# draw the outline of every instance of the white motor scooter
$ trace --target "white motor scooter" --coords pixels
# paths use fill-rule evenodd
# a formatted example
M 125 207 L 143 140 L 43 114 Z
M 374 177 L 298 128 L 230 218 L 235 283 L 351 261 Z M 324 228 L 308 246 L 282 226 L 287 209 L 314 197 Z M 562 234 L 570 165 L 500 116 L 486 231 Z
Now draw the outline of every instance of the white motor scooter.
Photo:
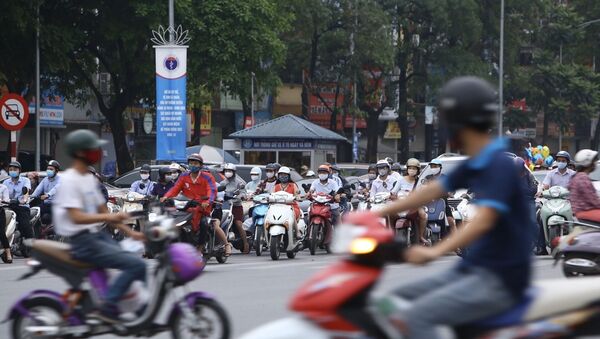
M 5 216 L 6 220 L 6 229 L 5 233 L 9 243 L 11 249 L 15 239 L 16 224 L 17 225 L 15 212 L 7 208 L 8 205 L 1 204 L 0 206 L 4 207 Z M 0 256 L 5 257 L 5 252 L 4 248 L 0 248 Z
M 377 211 L 383 209 L 391 200 L 391 193 L 387 192 L 380 192 L 375 194 L 375 197 L 369 198 L 370 202 L 371 211 Z M 387 228 L 391 228 L 391 222 L 389 217 L 381 217 L 381 221 Z
M 297 225 L 293 205 L 295 199 L 293 194 L 282 191 L 272 193 L 269 197 L 269 208 L 267 212 L 264 225 L 271 256 L 272 260 L 278 260 L 281 251 L 285 251 L 289 259 L 295 258 L 296 254 L 302 247 L 302 242 L 300 241 L 303 237 L 306 226 L 302 217 Z

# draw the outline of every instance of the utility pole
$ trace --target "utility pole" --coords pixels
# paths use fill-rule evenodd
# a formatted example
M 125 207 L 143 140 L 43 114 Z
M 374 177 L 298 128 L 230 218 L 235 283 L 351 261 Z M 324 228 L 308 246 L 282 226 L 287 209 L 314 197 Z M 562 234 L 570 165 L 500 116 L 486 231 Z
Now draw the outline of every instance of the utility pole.
M 353 85 L 353 104 L 354 108 L 353 110 L 352 125 L 353 147 L 352 151 L 353 155 L 353 163 L 358 163 L 358 137 L 356 129 L 357 129 L 356 124 L 356 115 L 358 107 L 357 106 L 357 73 L 355 68 L 354 74 Z M 354 14 L 355 18 L 354 27 L 351 37 L 351 54 L 354 58 L 355 48 L 355 36 L 358 24 L 358 18 L 357 14 L 358 10 L 358 0 L 355 3 Z M 345 126 L 345 122 L 345 121 L 341 123 Z
M 255 73 L 253 72 L 251 72 L 251 126 L 254 126 L 255 122 L 254 120 L 255 118 L 255 109 L 254 105 L 255 99 L 254 85 Z
M 174 18 L 174 0 L 169 0 L 168 4 L 169 26 L 171 28 L 170 33 L 170 42 L 173 43 L 174 37 L 174 31 L 175 27 Z
M 499 64 L 499 93 L 498 124 L 498 136 L 502 138 L 503 132 L 503 89 L 504 57 L 504 31 L 505 1 L 501 0 L 501 6 L 500 29 L 500 41 Z
M 36 135 L 35 158 L 35 170 L 40 172 L 40 155 L 41 151 L 40 132 L 41 134 L 40 127 L 40 85 L 40 48 L 39 44 L 40 34 L 40 6 L 41 4 L 39 0 L 37 3 L 36 16 L 37 16 L 36 23 L 36 86 L 35 111 L 35 127 Z

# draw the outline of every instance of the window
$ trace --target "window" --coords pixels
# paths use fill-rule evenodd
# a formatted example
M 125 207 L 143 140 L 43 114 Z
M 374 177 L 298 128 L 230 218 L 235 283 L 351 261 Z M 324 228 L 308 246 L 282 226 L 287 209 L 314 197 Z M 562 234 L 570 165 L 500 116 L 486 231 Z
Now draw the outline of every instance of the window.
M 297 170 L 298 171 L 302 165 L 306 165 L 306 166 L 310 167 L 311 163 L 311 151 L 295 151 L 287 152 L 279 151 L 279 162 L 282 166 L 286 166 Z
M 245 151 L 244 163 L 248 164 L 252 164 L 265 165 L 269 163 L 276 163 L 276 152 L 272 151 Z

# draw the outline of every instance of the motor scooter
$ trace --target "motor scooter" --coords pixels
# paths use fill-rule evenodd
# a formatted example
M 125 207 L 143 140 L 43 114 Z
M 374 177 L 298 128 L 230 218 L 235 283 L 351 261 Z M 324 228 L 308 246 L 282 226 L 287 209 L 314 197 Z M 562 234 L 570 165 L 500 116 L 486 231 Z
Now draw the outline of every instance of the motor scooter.
M 438 199 L 433 201 L 426 205 L 427 223 L 426 234 L 426 238 L 430 240 L 432 245 L 438 243 L 446 234 L 446 215 L 445 211 L 446 207 L 444 199 Z
M 551 250 L 555 249 L 553 244 L 557 243 L 553 239 L 569 234 L 571 230 L 571 224 L 564 221 L 573 221 L 573 213 L 571 207 L 570 201 L 568 200 L 569 192 L 566 188 L 559 186 L 554 186 L 542 193 L 542 196 L 545 200 L 542 204 L 540 211 L 540 218 L 542 222 L 542 226 L 544 233 L 546 244 Z
M 409 301 L 391 297 L 392 306 L 389 298 L 370 297 L 370 292 L 381 277 L 387 263 L 401 262 L 406 244 L 402 239 L 398 239 L 391 230 L 387 229 L 374 218 L 370 224 L 339 226 L 332 244 L 333 252 L 347 254 L 337 262 L 319 272 L 302 285 L 292 298 L 289 308 L 300 316 L 278 320 L 260 327 L 241 337 L 241 339 L 287 339 L 368 338 L 387 339 L 403 337 L 384 315 L 389 306 L 396 308 L 410 307 Z M 536 282 L 517 304 L 505 312 L 452 328 L 439 326 L 439 338 L 485 338 L 489 339 L 528 338 L 571 338 L 596 335 L 600 335 L 600 309 L 596 306 L 600 301 L 600 278 L 588 278 L 576 280 L 555 279 Z
M 149 197 L 139 193 L 135 192 L 128 192 L 126 196 L 123 198 L 121 210 L 127 213 L 133 213 L 147 211 L 149 201 Z M 139 220 L 133 219 L 124 221 L 124 224 L 129 225 L 133 229 L 137 231 L 141 231 L 141 226 Z
M 150 337 L 169 330 L 174 338 L 186 337 L 190 332 L 193 336 L 221 338 L 228 338 L 230 334 L 229 320 L 222 306 L 208 294 L 198 291 L 186 293 L 186 284 L 200 276 L 205 266 L 202 256 L 190 244 L 174 243 L 178 237 L 172 218 L 155 214 L 153 219 L 149 218 L 145 232 L 146 238 L 159 249 L 157 264 L 150 275 L 151 280 L 148 284 L 152 288 L 146 288 L 143 283 L 134 283 L 124 298 L 120 301 L 118 306 L 122 313 L 119 324 L 108 324 L 88 317 L 101 303 L 108 290 L 110 275 L 108 271 L 94 267 L 89 264 L 75 260 L 70 256 L 70 245 L 46 240 L 33 240 L 31 244 L 33 260 L 29 262 L 31 270 L 19 279 L 23 280 L 32 277 L 44 269 L 64 279 L 70 288 L 64 293 L 41 289 L 30 292 L 21 297 L 9 310 L 7 319 L 11 324 L 12 337 L 16 339 L 35 337 L 54 338 L 77 337 L 88 337 L 106 334 L 129 336 Z M 164 324 L 159 315 L 169 299 L 174 300 L 170 310 L 166 310 L 167 320 Z
M 311 255 L 315 255 L 317 247 L 325 249 L 327 253 L 330 253 L 330 243 L 333 232 L 332 217 L 332 213 L 330 205 L 334 199 L 332 194 L 318 193 L 312 195 L 310 199 L 312 203 L 309 210 L 309 221 L 307 231 L 307 237 L 306 241 Z
M 600 275 L 600 223 L 588 220 L 578 219 L 576 218 L 572 221 L 556 221 L 570 225 L 550 225 L 551 227 L 556 226 L 568 226 L 572 229 L 571 233 L 565 236 L 553 239 L 553 250 L 552 254 L 555 260 L 555 264 L 562 259 L 562 266 L 563 274 L 567 277 L 593 276 Z
M 253 205 L 251 216 L 252 222 L 252 226 L 251 231 L 254 235 L 253 242 L 253 247 L 257 256 L 261 256 L 264 248 L 268 245 L 264 227 L 266 215 L 269 208 L 269 194 L 260 194 L 253 197 L 254 207 Z
M 11 256 L 13 251 L 12 246 L 14 242 L 17 223 L 16 220 L 16 214 L 12 210 L 8 209 L 8 204 L 0 203 L 0 205 L 4 210 L 6 221 L 6 225 L 5 234 L 9 243 L 11 247 Z M 0 248 L 0 255 L 3 261 L 6 261 L 6 254 L 4 248 Z
M 377 211 L 383 209 L 391 200 L 391 193 L 387 192 L 380 192 L 375 194 L 372 198 L 369 198 L 370 206 L 371 211 Z M 380 220 L 385 226 L 386 228 L 391 229 L 391 221 L 390 217 L 381 217 Z
M 285 251 L 288 258 L 291 259 L 295 258 L 297 252 L 302 249 L 302 239 L 306 226 L 302 217 L 297 225 L 293 205 L 295 198 L 293 195 L 284 191 L 270 193 L 269 200 L 269 207 L 265 219 L 264 229 L 269 245 L 270 253 L 272 260 L 279 260 L 281 251 Z

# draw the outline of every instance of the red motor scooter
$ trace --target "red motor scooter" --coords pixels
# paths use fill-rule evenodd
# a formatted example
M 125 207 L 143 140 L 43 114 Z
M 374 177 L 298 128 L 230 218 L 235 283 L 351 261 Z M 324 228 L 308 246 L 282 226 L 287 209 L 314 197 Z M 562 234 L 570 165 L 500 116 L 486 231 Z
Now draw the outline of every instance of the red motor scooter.
M 322 193 L 312 194 L 310 199 L 312 202 L 309 212 L 309 221 L 307 233 L 307 244 L 311 255 L 315 255 L 317 247 L 325 249 L 330 254 L 330 242 L 333 231 L 332 218 L 332 214 L 330 204 L 333 203 L 333 195 Z
M 347 257 L 318 273 L 302 286 L 294 296 L 289 307 L 300 316 L 279 320 L 262 326 L 243 336 L 242 339 L 275 339 L 388 338 L 400 338 L 404 337 L 376 309 L 375 302 L 370 302 L 369 294 L 384 271 L 385 263 L 401 262 L 406 243 L 395 237 L 393 231 L 385 228 L 377 218 L 366 215 L 362 217 L 361 225 L 338 225 L 332 244 L 333 253 L 348 253 Z M 513 308 L 503 313 L 454 328 L 440 328 L 440 338 L 484 338 L 488 339 L 511 338 L 558 338 L 600 335 L 600 278 L 585 278 L 576 280 L 556 279 L 537 282 Z M 399 298 L 391 300 L 399 308 L 410 307 L 408 301 Z

